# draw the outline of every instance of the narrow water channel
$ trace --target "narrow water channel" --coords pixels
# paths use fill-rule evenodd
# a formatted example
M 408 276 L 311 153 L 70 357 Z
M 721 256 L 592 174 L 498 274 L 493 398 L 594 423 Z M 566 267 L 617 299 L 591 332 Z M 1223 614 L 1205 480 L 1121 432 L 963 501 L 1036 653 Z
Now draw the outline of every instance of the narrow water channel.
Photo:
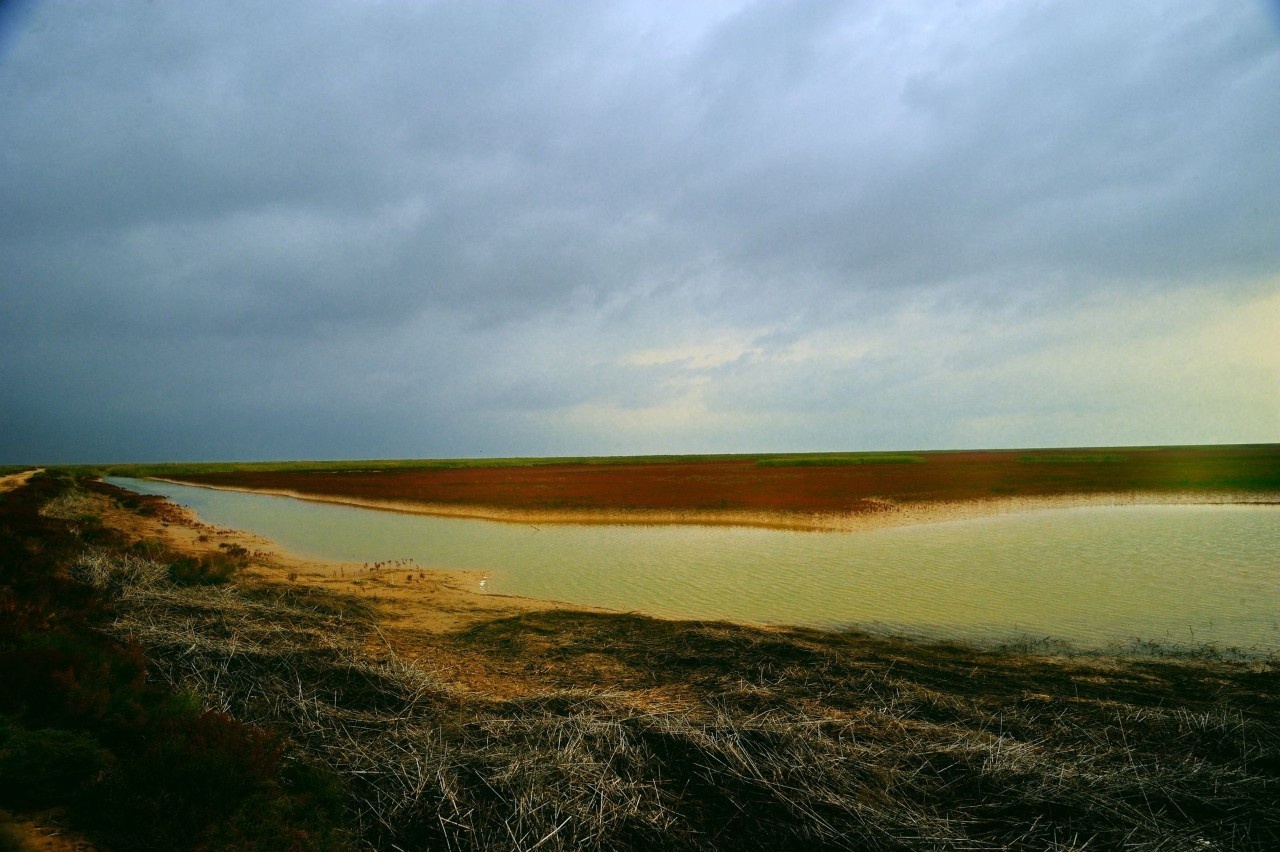
M 732 527 L 531 525 L 413 515 L 130 479 L 111 479 L 113 483 L 142 493 L 160 494 L 193 510 L 211 524 L 254 531 L 301 555 L 319 559 L 365 562 L 410 558 L 425 567 L 484 571 L 488 592 L 536 597 L 665 616 L 839 628 L 856 626 L 973 639 L 1056 637 L 1093 647 L 1136 639 L 1280 651 L 1280 506 L 1141 506 L 1073 508 L 860 532 L 820 533 Z

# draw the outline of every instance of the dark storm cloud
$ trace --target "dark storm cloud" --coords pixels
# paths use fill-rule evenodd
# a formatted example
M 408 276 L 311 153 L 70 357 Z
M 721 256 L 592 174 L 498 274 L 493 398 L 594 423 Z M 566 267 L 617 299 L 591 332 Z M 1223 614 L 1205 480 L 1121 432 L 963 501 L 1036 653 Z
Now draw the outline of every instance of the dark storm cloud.
M 982 6 L 953 20 L 883 20 L 852 40 L 828 39 L 828 61 L 759 61 L 735 74 L 728 130 L 754 155 L 739 159 L 734 178 L 703 185 L 696 201 L 715 205 L 702 218 L 723 224 L 740 251 L 752 261 L 794 269 L 817 263 L 829 276 L 864 286 L 921 284 L 980 271 L 1039 269 L 1067 274 L 1126 273 L 1154 278 L 1276 268 L 1277 207 L 1269 190 L 1280 180 L 1280 160 L 1264 141 L 1277 131 L 1277 110 L 1260 108 L 1276 72 L 1276 43 L 1272 34 L 1244 25 L 1245 5 L 1223 10 L 1150 6 L 1127 9 L 1128 22 L 1077 4 L 1025 4 L 984 16 Z M 761 4 L 761 32 L 778 32 L 777 9 Z M 761 37 L 776 52 L 796 52 L 786 39 Z M 787 68 L 785 84 L 761 68 Z
M 77 453 L 77 434 L 98 435 L 82 447 L 188 455 L 425 454 L 476 442 L 528 453 L 595 433 L 572 431 L 573 412 L 661 407 L 663 398 L 710 401 L 728 413 L 730 387 L 762 412 L 792 407 L 799 417 L 834 418 L 823 389 L 903 400 L 884 411 L 910 420 L 913 401 L 929 397 L 931 361 L 860 363 L 855 381 L 824 360 L 772 363 L 824 330 L 851 339 L 919 311 L 1057 332 L 1031 321 L 1113 290 L 1126 305 L 1191 286 L 1254 299 L 1280 266 L 1280 105 L 1280 49 L 1263 5 L 1214 2 L 1178 4 L 843 4 L 816 2 L 688 4 L 502 3 L 60 3 L 49 0 L 0 23 L 0 279 L 3 387 L 12 457 Z M 1046 344 L 1014 335 L 998 351 L 958 341 L 936 363 L 997 366 Z M 637 359 L 635 353 L 712 339 L 749 352 L 728 361 Z M 754 441 L 777 444 L 786 434 L 764 425 Z M 814 389 L 797 399 L 788 382 Z

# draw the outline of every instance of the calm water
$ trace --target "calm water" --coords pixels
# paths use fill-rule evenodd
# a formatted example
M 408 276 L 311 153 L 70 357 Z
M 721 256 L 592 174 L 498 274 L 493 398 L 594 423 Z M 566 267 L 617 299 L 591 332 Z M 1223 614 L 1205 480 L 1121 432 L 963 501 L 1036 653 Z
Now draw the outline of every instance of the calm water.
M 487 590 L 668 616 L 793 624 L 833 628 L 857 625 L 972 638 L 1005 638 L 1018 635 L 1053 636 L 1092 646 L 1137 638 L 1280 650 L 1280 506 L 1151 506 L 1066 509 L 853 533 L 812 533 L 746 528 L 682 526 L 535 526 L 402 514 L 136 480 L 112 479 L 117 484 L 140 492 L 161 494 L 196 511 L 208 523 L 255 531 L 302 555 L 329 560 L 371 561 L 411 559 L 426 567 L 485 571 Z

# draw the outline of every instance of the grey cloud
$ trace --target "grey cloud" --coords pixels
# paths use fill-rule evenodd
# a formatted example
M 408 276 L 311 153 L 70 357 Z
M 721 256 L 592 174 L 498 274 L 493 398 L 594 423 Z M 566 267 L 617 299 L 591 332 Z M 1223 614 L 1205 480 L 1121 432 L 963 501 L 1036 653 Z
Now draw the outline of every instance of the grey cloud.
M 1257 5 L 1203 1 L 1170 7 L 1103 4 L 834 4 L 232 3 L 204 6 L 120 1 L 78 8 L 52 2 L 30 4 L 0 55 L 0 325 L 10 350 L 0 400 L 25 408 L 14 434 L 56 433 L 47 423 L 78 410 L 53 396 L 110 406 L 94 387 L 126 387 L 104 432 L 130 433 L 130 408 L 192 437 L 164 452 L 253 445 L 230 411 L 287 450 L 292 419 L 315 420 L 313 447 L 411 445 L 418 421 L 439 424 L 428 446 L 443 445 L 450 430 L 529 445 L 566 440 L 537 417 L 594 401 L 642 407 L 668 396 L 683 374 L 676 366 L 627 367 L 624 350 L 668 346 L 723 329 L 745 329 L 776 349 L 825 329 L 891 324 L 905 312 L 1005 311 L 1013 326 L 1113 290 L 1136 295 L 1211 284 L 1247 299 L 1280 264 L 1279 40 Z M 900 397 L 902 418 L 930 392 L 929 365 L 916 362 L 918 381 L 868 363 L 858 375 L 820 377 L 808 397 L 762 362 L 746 358 L 710 374 L 713 395 L 732 387 L 761 410 L 818 410 L 823 387 Z M 377 422 L 341 413 L 342 399 L 365 399 Z M 224 398 L 189 391 L 189 372 Z M 59 359 L 30 356 L 65 340 Z M 1002 357 L 1023 358 L 1029 350 L 1010 343 Z M 150 387 L 169 394 L 153 406 Z

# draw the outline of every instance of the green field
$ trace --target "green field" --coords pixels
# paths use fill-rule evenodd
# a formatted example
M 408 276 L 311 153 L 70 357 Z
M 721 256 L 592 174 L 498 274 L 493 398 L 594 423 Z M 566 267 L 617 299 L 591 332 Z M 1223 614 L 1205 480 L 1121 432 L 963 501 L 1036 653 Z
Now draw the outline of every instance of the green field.
M 73 472 L 128 477 L 162 477 L 172 475 L 197 475 L 222 473 L 307 472 L 371 472 L 403 470 L 490 468 L 509 468 L 572 465 L 630 465 L 695 462 L 710 460 L 756 459 L 754 455 L 727 454 L 723 455 L 670 455 L 458 458 L 260 461 L 124 463 L 60 466 Z M 25 469 L 18 465 L 14 470 Z
M 1178 466 L 1189 469 L 1199 464 L 1207 474 L 1224 459 L 1243 459 L 1274 485 L 1280 485 L 1280 444 L 1224 445 L 1065 448 L 1026 450 L 928 450 L 865 452 L 759 453 L 516 457 L 366 459 L 360 460 L 299 460 L 105 463 L 74 465 L 49 465 L 77 473 L 134 477 L 253 473 L 368 472 L 455 469 L 518 468 L 557 466 L 612 466 L 746 462 L 761 467 L 816 467 L 895 464 L 952 464 L 958 459 L 989 458 L 992 462 L 1043 465 L 1107 465 L 1107 475 L 1123 478 L 1125 469 Z M 32 466 L 12 465 L 0 468 L 0 473 L 20 471 Z

